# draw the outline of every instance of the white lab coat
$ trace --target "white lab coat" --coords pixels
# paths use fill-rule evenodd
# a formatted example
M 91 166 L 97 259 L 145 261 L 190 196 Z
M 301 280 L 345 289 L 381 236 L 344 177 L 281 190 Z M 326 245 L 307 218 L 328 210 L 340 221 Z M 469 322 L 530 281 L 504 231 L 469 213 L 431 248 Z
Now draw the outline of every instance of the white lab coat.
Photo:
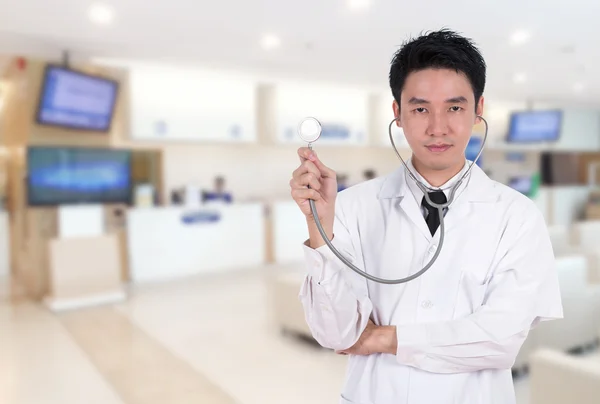
M 300 294 L 307 322 L 315 339 L 324 347 L 339 350 L 349 348 L 357 341 L 370 318 L 378 325 L 397 326 L 398 354 L 350 355 L 340 403 L 372 404 L 515 404 L 511 367 L 531 327 L 540 321 L 563 318 L 562 307 L 552 248 L 543 216 L 531 200 L 510 188 L 489 179 L 479 167 L 475 166 L 459 188 L 445 216 L 445 239 L 441 253 L 434 265 L 422 276 L 405 284 L 389 285 L 368 281 L 348 268 L 325 246 L 313 249 L 304 244 L 307 272 Z M 358 267 L 376 276 L 391 279 L 403 278 L 420 270 L 431 259 L 439 241 L 439 230 L 431 237 L 420 207 L 422 194 L 402 167 L 389 175 L 359 184 L 337 194 L 333 244 Z

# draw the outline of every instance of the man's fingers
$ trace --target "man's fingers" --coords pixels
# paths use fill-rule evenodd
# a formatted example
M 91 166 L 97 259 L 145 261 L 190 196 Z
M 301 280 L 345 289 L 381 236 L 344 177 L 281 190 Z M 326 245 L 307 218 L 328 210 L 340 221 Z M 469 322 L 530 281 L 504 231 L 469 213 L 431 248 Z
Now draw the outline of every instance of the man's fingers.
M 318 178 L 314 174 L 310 173 L 307 173 L 303 175 L 298 179 L 294 178 L 290 179 L 290 187 L 294 189 L 300 189 L 305 188 L 308 186 L 315 190 L 321 190 L 321 184 Z
M 321 172 L 314 163 L 306 159 L 293 173 L 293 177 L 296 181 L 300 182 L 302 177 L 307 173 L 312 173 L 315 177 L 320 179 L 322 176 Z
M 310 199 L 317 201 L 322 199 L 321 194 L 317 191 L 313 189 L 304 189 L 300 188 L 302 189 L 292 189 L 291 194 L 292 198 L 297 201 L 301 201 L 305 200 Z
M 298 148 L 298 154 L 300 158 L 301 163 L 305 163 L 307 161 L 313 163 L 320 172 L 321 176 L 329 178 L 335 178 L 336 174 L 335 171 L 326 166 L 319 158 L 314 150 L 312 150 L 306 147 Z
M 310 157 L 313 152 L 312 150 L 307 147 L 301 147 L 297 151 L 300 158 L 301 162 L 304 162 L 306 160 L 310 160 Z

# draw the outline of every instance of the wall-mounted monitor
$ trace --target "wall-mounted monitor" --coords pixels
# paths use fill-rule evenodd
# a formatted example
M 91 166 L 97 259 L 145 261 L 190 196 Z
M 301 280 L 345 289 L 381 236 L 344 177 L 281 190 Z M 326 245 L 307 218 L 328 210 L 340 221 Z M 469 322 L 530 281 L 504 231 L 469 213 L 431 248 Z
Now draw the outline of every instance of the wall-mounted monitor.
M 29 147 L 27 151 L 27 185 L 28 205 L 33 206 L 42 206 L 68 204 L 84 204 L 131 203 L 132 192 L 131 179 L 131 155 L 129 151 L 116 149 L 51 147 Z
M 559 110 L 542 110 L 538 111 L 528 111 L 512 112 L 510 120 L 509 131 L 507 137 L 507 143 L 531 143 L 556 142 L 560 137 L 563 113 Z
M 116 104 L 119 86 L 118 81 L 69 69 L 62 66 L 49 64 L 45 68 L 38 106 L 35 119 L 38 124 L 80 130 L 99 132 L 106 132 L 110 131 Z

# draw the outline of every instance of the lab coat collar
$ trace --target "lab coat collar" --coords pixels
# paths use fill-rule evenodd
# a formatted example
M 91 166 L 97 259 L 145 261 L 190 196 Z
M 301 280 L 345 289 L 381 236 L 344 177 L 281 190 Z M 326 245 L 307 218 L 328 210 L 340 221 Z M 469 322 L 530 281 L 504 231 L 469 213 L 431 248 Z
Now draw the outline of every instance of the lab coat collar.
M 466 159 L 462 169 L 448 181 L 440 187 L 433 187 L 415 168 L 413 162 L 413 157 L 407 161 L 407 167 L 420 182 L 428 188 L 432 190 L 443 189 L 448 201 L 450 199 L 452 188 L 465 174 L 469 167 L 468 162 Z M 424 195 L 421 189 L 410 176 L 406 172 L 405 177 L 405 181 L 410 192 L 413 196 L 417 204 L 420 206 Z M 455 199 L 462 193 L 467 182 L 465 178 L 459 188 L 455 193 Z
M 465 179 L 461 185 L 462 191 L 458 189 L 455 198 L 472 202 L 493 202 L 497 201 L 499 194 L 494 182 L 485 174 L 481 168 L 475 165 Z M 402 198 L 406 196 L 410 196 L 411 192 L 407 181 L 414 181 L 406 172 L 404 165 L 403 165 L 386 177 L 380 189 L 378 196 L 379 199 L 385 199 Z M 467 165 L 473 164 L 470 160 L 466 160 Z M 456 180 L 461 177 L 457 177 Z

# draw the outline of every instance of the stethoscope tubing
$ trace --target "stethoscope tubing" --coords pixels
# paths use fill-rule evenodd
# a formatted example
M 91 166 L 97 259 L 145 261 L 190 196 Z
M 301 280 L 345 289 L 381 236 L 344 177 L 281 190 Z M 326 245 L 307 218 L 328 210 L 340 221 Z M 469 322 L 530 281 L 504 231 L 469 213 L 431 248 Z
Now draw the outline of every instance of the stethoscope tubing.
M 310 199 L 309 204 L 316 225 L 322 238 L 328 247 L 336 257 L 352 270 L 361 276 L 369 280 L 382 284 L 402 284 L 418 278 L 431 268 L 439 256 L 445 239 L 444 209 L 448 208 L 453 201 L 455 193 L 480 157 L 484 149 L 488 134 L 488 122 L 481 116 L 477 116 L 485 123 L 485 133 L 480 150 L 477 156 L 463 175 L 451 189 L 450 196 L 447 202 L 443 204 L 438 204 L 431 201 L 428 192 L 434 191 L 420 182 L 408 167 L 406 163 L 399 153 L 394 141 L 392 133 L 392 125 L 399 119 L 396 118 L 390 122 L 388 129 L 389 137 L 394 150 L 412 179 L 423 192 L 425 198 L 429 204 L 437 209 L 440 221 L 440 226 L 439 230 L 440 236 L 437 248 L 433 256 L 427 264 L 419 271 L 409 276 L 399 279 L 386 279 L 377 277 L 366 272 L 357 267 L 348 259 L 336 249 L 332 242 L 328 237 L 320 221 L 314 200 Z M 310 143 L 309 148 L 313 149 Z

